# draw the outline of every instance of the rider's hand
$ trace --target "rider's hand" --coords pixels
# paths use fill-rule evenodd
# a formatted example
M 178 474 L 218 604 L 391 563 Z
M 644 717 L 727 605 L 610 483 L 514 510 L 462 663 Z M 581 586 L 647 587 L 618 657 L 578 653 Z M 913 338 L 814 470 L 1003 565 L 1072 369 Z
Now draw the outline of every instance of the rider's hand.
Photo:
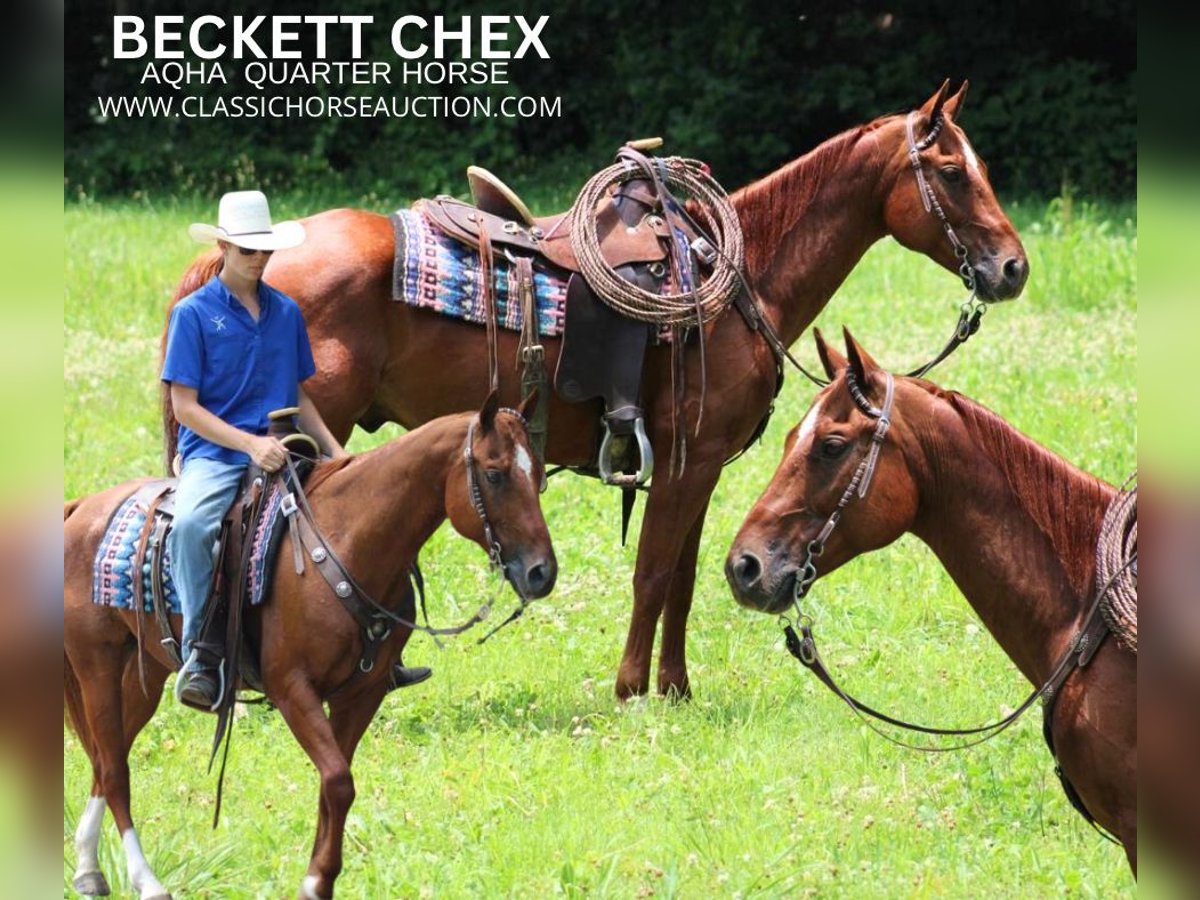
M 276 438 L 272 436 L 252 436 L 247 451 L 254 463 L 268 473 L 277 471 L 284 465 L 287 455 L 287 451 L 283 444 Z

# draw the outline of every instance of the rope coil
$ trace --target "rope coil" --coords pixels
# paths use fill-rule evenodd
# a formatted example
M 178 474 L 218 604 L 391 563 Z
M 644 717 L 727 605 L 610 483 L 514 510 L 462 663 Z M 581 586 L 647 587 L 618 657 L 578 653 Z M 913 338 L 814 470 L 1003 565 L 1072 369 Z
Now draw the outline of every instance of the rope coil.
M 1106 512 L 1097 546 L 1096 563 L 1097 584 L 1107 591 L 1100 608 L 1109 627 L 1120 643 L 1137 653 L 1137 526 L 1136 515 L 1137 489 L 1136 484 L 1132 489 L 1122 490 L 1113 501 Z
M 682 293 L 653 293 L 637 286 L 618 275 L 602 256 L 596 221 L 596 211 L 612 186 L 647 177 L 642 169 L 627 162 L 619 162 L 599 172 L 584 185 L 571 211 L 571 246 L 579 262 L 582 274 L 599 297 L 608 305 L 629 318 L 658 325 L 686 327 L 705 324 L 723 312 L 736 296 L 741 284 L 739 273 L 744 263 L 744 241 L 739 220 L 727 194 L 699 161 L 677 157 L 653 159 L 655 168 L 668 188 L 691 197 L 697 201 L 704 220 L 704 230 L 714 243 L 717 255 L 711 276 L 696 289 Z

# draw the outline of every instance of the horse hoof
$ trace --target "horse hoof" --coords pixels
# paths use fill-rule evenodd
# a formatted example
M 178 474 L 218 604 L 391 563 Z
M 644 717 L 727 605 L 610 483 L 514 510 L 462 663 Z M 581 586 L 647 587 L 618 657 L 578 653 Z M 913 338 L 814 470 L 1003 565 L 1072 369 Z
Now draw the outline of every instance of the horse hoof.
M 660 683 L 659 688 L 659 694 L 670 703 L 675 704 L 692 700 L 692 693 L 690 687 L 690 683 L 685 679 L 680 683 Z
M 76 876 L 73 882 L 74 891 L 85 896 L 108 896 L 110 892 L 110 886 L 100 871 L 86 873 Z

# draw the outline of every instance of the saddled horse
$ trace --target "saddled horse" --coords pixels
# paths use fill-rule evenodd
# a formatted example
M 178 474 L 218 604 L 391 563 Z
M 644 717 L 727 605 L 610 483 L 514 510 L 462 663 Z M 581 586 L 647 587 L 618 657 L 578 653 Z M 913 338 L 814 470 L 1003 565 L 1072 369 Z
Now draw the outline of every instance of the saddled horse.
M 956 234 L 984 301 L 1017 297 L 1029 270 L 1022 244 L 991 189 L 986 168 L 957 124 L 966 84 L 952 95 L 946 83 L 911 116 L 891 114 L 844 133 L 730 197 L 745 236 L 747 276 L 783 345 L 791 345 L 810 324 L 870 246 L 887 235 L 956 273 L 961 267 L 946 226 Z M 411 428 L 447 411 L 476 405 L 488 388 L 488 342 L 483 328 L 392 299 L 394 235 L 388 216 L 343 208 L 304 219 L 308 237 L 302 246 L 274 255 L 264 277 L 300 303 L 312 339 L 318 374 L 305 385 L 337 438 L 346 439 L 356 423 L 371 425 L 390 420 Z M 632 618 L 614 689 L 622 699 L 650 688 L 651 657 L 658 620 L 664 619 L 657 685 L 662 694 L 689 695 L 684 636 L 693 598 L 697 552 L 708 504 L 725 462 L 746 446 L 768 415 L 780 380 L 772 347 L 736 311 L 728 310 L 705 327 L 705 379 L 698 352 L 687 352 L 681 412 L 688 431 L 687 468 L 673 478 L 669 470 L 674 423 L 672 352 L 663 345 L 647 350 L 641 392 L 649 441 L 657 452 L 638 545 Z M 556 395 L 550 399 L 546 460 L 578 468 L 594 462 L 599 442 L 599 419 L 593 403 L 569 404 Z M 185 296 L 214 274 L 220 257 L 199 257 L 182 279 L 176 296 Z M 518 333 L 500 330 L 497 358 L 510 361 L 517 355 Z M 519 387 L 515 373 L 502 364 L 502 398 L 515 403 Z M 547 370 L 554 372 L 563 346 L 559 338 L 544 338 Z M 168 461 L 174 453 L 175 424 L 166 396 L 164 422 Z M 938 204 L 929 212 L 924 181 Z M 703 428 L 694 434 L 704 395 Z
M 933 550 L 993 636 L 1032 685 L 1056 685 L 1047 696 L 1048 738 L 1070 792 L 1094 821 L 1120 839 L 1136 874 L 1137 832 L 1137 704 L 1136 612 L 1131 650 L 1128 633 L 1106 634 L 1108 615 L 1100 601 L 1114 579 L 1098 577 L 1097 546 L 1118 490 L 1050 453 L 976 402 L 921 379 L 893 376 L 882 370 L 847 334 L 847 357 L 827 345 L 817 334 L 818 350 L 832 383 L 820 393 L 801 423 L 789 433 L 780 467 L 739 530 L 727 559 L 726 574 L 737 601 L 746 607 L 769 613 L 785 613 L 813 582 L 856 557 L 889 544 L 910 531 Z
M 545 596 L 553 587 L 558 567 L 540 507 L 541 466 L 533 457 L 522 413 L 499 408 L 493 393 L 479 413 L 443 417 L 364 454 L 318 465 L 310 477 L 308 491 L 315 529 L 326 536 L 323 545 L 305 547 L 310 557 L 303 575 L 296 574 L 291 553 L 280 553 L 268 598 L 248 616 L 247 631 L 260 637 L 261 685 L 317 769 L 320 777 L 319 819 L 312 857 L 298 896 L 308 899 L 330 897 L 342 864 L 343 828 L 356 791 L 349 766 L 357 745 L 389 688 L 388 672 L 412 630 L 390 619 L 373 667 L 363 667 L 361 627 L 338 600 L 347 581 L 330 586 L 318 571 L 321 561 L 340 559 L 347 577 L 391 615 L 405 608 L 409 569 L 420 547 L 447 517 L 458 532 L 486 549 L 523 600 Z M 114 510 L 139 486 L 129 482 L 72 502 L 65 507 L 64 690 L 69 720 L 92 761 L 94 786 L 74 839 L 78 856 L 75 886 L 84 895 L 108 894 L 108 885 L 98 866 L 97 847 L 106 806 L 112 813 L 126 851 L 131 881 L 142 899 L 169 897 L 143 855 L 130 813 L 129 751 L 134 739 L 154 714 L 170 667 L 164 650 L 153 637 L 137 645 L 142 628 L 133 611 L 93 603 L 93 559 Z M 177 638 L 180 617 L 172 616 Z

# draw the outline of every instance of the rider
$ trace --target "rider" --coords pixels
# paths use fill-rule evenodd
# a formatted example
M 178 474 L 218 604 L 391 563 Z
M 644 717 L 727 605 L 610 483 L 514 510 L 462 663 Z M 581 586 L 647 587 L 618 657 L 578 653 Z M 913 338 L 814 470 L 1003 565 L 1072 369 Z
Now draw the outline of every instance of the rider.
M 167 542 L 183 616 L 182 650 L 185 661 L 175 693 L 189 705 L 212 709 L 220 698 L 216 656 L 196 645 L 213 570 L 212 546 L 250 460 L 269 473 L 283 466 L 287 451 L 277 438 L 266 435 L 270 410 L 298 406 L 300 428 L 315 438 L 323 454 L 335 458 L 348 454 L 328 428 L 300 384 L 315 373 L 315 366 L 302 314 L 296 302 L 261 279 L 272 252 L 301 244 L 306 235 L 299 221 L 271 222 L 267 198 L 258 190 L 226 193 L 220 200 L 217 226 L 195 223 L 188 230 L 195 241 L 218 244 L 222 258 L 219 273 L 172 309 L 161 379 L 169 384 L 174 413 L 180 424 L 179 443 L 182 465 L 176 496 L 175 520 Z M 392 687 L 418 683 L 432 674 L 425 667 L 406 669 L 397 662 L 392 674 Z

